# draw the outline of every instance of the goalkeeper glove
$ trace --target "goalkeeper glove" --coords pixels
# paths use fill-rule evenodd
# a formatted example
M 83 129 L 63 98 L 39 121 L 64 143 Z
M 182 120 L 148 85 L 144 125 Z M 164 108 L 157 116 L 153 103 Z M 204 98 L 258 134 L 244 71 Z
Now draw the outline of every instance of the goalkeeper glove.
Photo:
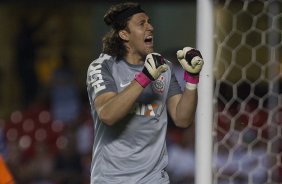
M 141 72 L 135 76 L 135 80 L 144 88 L 152 81 L 156 80 L 163 72 L 167 71 L 168 67 L 168 65 L 166 64 L 164 59 L 160 54 L 156 53 L 151 53 L 146 56 L 144 67 L 142 71 L 143 72 Z
M 184 79 L 187 83 L 186 84 L 186 88 L 193 90 L 197 88 L 197 84 L 199 83 L 199 75 L 201 70 L 204 63 L 201 53 L 197 50 L 193 48 L 189 47 L 186 47 L 182 49 L 184 50 L 178 50 L 177 53 L 177 58 L 180 63 L 185 71 L 184 74 Z

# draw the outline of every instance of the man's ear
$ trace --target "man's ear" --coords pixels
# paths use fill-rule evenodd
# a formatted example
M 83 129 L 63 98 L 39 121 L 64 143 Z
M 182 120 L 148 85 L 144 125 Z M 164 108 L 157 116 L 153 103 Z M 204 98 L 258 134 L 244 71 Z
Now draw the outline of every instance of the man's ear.
M 128 36 L 128 32 L 125 30 L 120 30 L 118 33 L 121 39 L 125 41 L 128 41 L 129 40 Z

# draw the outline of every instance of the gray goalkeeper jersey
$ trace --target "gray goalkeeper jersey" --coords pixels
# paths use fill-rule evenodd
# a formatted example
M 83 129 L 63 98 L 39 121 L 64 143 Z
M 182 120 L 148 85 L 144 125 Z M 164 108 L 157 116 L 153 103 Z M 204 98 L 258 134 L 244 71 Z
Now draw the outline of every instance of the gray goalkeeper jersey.
M 89 66 L 87 74 L 87 89 L 91 107 L 91 112 L 93 117 L 95 133 L 91 170 L 91 184 L 163 184 L 170 183 L 165 169 L 168 163 L 168 159 L 165 140 L 167 127 L 167 120 L 166 101 L 168 97 L 181 93 L 181 90 L 172 71 L 171 63 L 168 62 L 169 66 L 169 70 L 164 73 L 155 81 L 150 83 L 141 94 L 128 114 L 121 120 L 113 126 L 108 126 L 100 120 L 94 107 L 94 101 L 97 96 L 106 92 L 113 92 L 118 93 L 125 89 L 139 72 L 143 70 L 143 65 L 132 65 L 123 60 L 116 61 L 115 58 L 105 54 L 101 54 L 98 59 L 94 60 Z

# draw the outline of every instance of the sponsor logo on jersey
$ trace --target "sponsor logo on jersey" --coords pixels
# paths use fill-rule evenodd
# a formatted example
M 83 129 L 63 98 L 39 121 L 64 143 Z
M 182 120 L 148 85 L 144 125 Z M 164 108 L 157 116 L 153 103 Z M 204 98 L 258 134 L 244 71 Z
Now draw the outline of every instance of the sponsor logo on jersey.
M 158 105 L 156 104 L 147 104 L 135 103 L 133 107 L 130 112 L 131 113 L 133 113 L 137 115 L 148 116 L 154 116 L 156 115 L 156 111 L 158 107 Z
M 106 86 L 104 84 L 103 75 L 102 77 L 101 70 L 101 66 L 102 68 L 101 63 L 104 61 L 100 60 L 98 60 L 94 61 L 94 64 L 89 67 L 90 80 L 91 86 L 94 87 L 95 93 L 97 93 L 102 90 L 106 88 Z

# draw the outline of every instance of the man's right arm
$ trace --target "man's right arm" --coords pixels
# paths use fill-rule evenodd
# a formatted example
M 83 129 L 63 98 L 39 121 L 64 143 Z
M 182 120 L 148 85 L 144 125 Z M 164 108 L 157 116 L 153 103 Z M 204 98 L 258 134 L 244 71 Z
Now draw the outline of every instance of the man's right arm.
M 109 92 L 104 93 L 96 97 L 94 104 L 99 117 L 104 123 L 110 126 L 113 125 L 125 116 L 126 116 L 136 100 L 140 95 L 144 89 L 139 83 L 134 80 L 133 80 L 130 85 L 126 87 L 123 91 L 119 93 Z

